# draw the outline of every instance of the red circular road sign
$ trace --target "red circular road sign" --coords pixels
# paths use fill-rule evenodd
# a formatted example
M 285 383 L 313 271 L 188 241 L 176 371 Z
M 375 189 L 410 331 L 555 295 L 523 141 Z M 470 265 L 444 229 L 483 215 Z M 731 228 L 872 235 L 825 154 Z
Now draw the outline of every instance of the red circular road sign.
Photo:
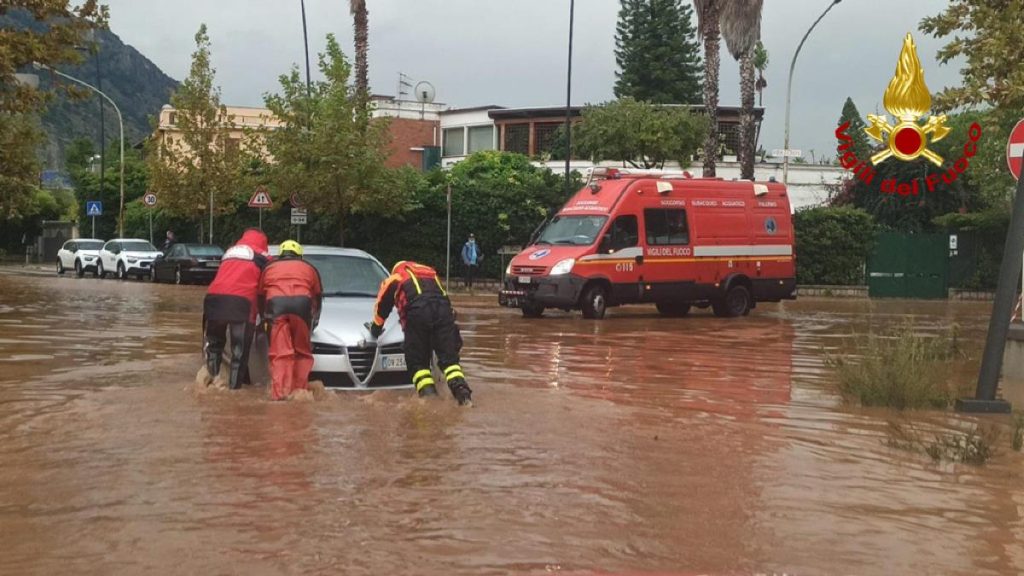
M 290 203 L 292 207 L 297 208 L 302 208 L 303 206 L 301 201 L 297 192 L 293 192 L 290 197 Z
M 1007 160 L 1009 168 L 1015 179 L 1019 179 L 1021 176 L 1024 151 L 1024 118 L 1014 126 L 1009 137 L 1007 145 Z
M 153 193 L 146 193 L 143 198 L 143 203 L 148 207 L 154 207 L 157 203 L 157 196 Z

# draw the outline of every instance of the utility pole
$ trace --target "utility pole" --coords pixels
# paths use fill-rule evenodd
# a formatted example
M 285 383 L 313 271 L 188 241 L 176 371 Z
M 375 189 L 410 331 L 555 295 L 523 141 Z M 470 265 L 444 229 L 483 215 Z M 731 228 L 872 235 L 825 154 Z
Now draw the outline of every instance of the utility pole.
M 574 23 L 574 0 L 570 0 L 569 31 L 567 76 L 567 91 L 565 129 L 566 146 L 565 173 L 565 185 L 567 198 L 572 193 L 571 186 L 571 174 L 570 170 L 571 152 L 572 148 L 571 143 L 572 139 L 571 130 L 571 100 L 572 66 L 573 33 Z

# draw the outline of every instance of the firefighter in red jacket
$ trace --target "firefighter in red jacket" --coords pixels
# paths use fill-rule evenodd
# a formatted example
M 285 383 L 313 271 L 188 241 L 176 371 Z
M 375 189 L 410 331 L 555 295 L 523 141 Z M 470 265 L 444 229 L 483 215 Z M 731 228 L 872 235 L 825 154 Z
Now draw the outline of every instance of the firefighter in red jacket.
M 269 349 L 270 368 L 272 377 L 271 396 L 272 400 L 284 400 L 294 391 L 308 389 L 308 380 L 314 361 L 311 346 L 311 334 L 318 322 L 322 305 L 322 284 L 317 268 L 302 259 L 303 248 L 297 241 L 287 240 L 280 245 L 280 256 L 265 268 L 259 286 L 259 294 L 263 315 L 271 326 Z
M 372 337 L 377 338 L 383 331 L 384 322 L 393 308 L 397 308 L 405 336 L 404 350 L 406 362 L 419 396 L 436 396 L 437 392 L 430 368 L 432 353 L 436 353 L 439 366 L 443 372 L 449 388 L 459 405 L 471 404 L 471 390 L 466 381 L 459 359 L 462 341 L 449 300 L 433 268 L 410 261 L 400 261 L 394 265 L 391 275 L 382 283 L 377 299 L 373 322 L 366 325 Z
M 216 275 L 209 287 L 204 302 L 204 346 L 207 370 L 211 378 L 216 377 L 220 370 L 224 348 L 229 334 L 232 346 L 229 385 L 230 389 L 238 389 L 248 378 L 248 355 L 255 331 L 255 321 L 257 313 L 257 292 L 261 273 L 269 258 L 267 237 L 260 230 L 250 229 L 245 231 L 239 241 L 225 252 Z

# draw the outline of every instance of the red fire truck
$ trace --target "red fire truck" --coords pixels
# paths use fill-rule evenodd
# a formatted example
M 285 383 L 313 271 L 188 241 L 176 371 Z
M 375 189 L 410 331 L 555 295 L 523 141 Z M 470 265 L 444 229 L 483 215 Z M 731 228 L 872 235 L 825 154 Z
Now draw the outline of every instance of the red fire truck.
M 520 308 L 526 317 L 540 317 L 547 308 L 567 310 L 580 309 L 586 318 L 604 318 L 607 307 L 633 303 L 654 303 L 663 316 L 684 316 L 692 306 L 711 307 L 717 317 L 734 317 L 748 314 L 757 302 L 795 299 L 795 268 L 794 237 L 788 196 L 783 184 L 627 172 L 613 169 L 595 169 L 585 187 L 573 196 L 551 220 L 531 245 L 514 257 L 506 271 L 506 283 L 499 295 L 500 305 Z

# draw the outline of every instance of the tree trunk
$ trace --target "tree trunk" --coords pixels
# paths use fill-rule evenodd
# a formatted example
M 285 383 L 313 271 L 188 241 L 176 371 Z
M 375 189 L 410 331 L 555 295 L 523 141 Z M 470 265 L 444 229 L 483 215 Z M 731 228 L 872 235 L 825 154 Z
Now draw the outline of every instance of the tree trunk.
M 739 144 L 738 159 L 741 166 L 741 179 L 748 180 L 754 180 L 755 136 L 754 114 L 755 70 L 753 63 L 753 51 L 751 50 L 740 59 L 740 72 L 741 102 Z
M 703 93 L 705 110 L 709 123 L 704 145 L 703 177 L 714 177 L 716 173 L 716 164 L 719 147 L 718 112 L 720 54 L 719 7 L 717 2 L 710 2 L 703 17 L 703 33 L 705 60 Z
M 354 20 L 355 62 L 355 76 L 357 92 L 362 103 L 367 102 L 369 98 L 368 75 L 368 12 L 364 2 L 353 14 Z

